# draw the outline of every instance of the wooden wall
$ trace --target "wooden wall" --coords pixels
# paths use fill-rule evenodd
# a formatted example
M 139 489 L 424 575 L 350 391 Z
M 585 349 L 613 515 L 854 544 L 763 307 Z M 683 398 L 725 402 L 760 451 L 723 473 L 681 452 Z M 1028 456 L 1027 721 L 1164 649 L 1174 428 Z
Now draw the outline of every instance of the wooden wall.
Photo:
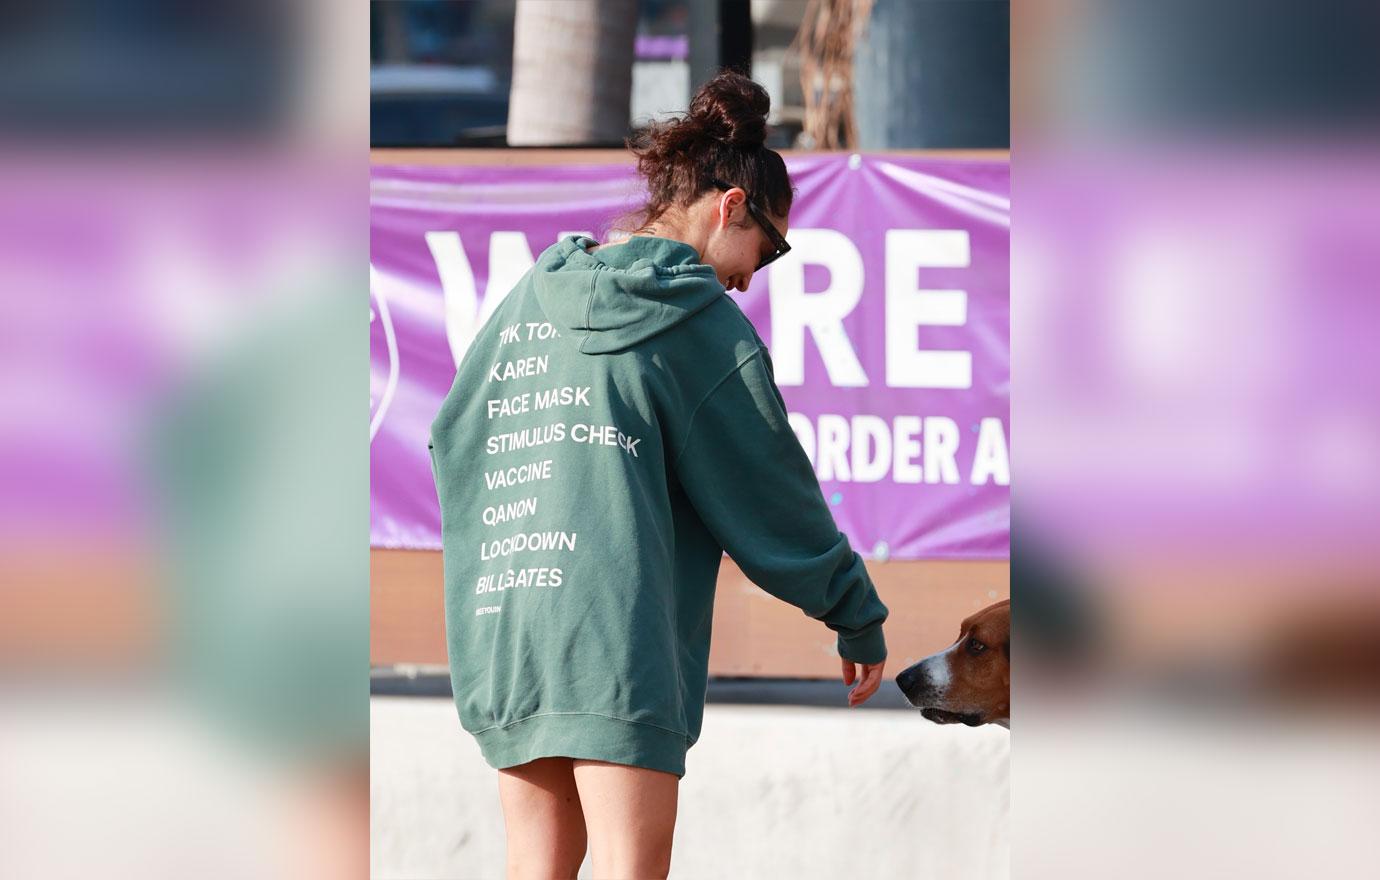
M 840 674 L 833 633 L 797 609 L 765 593 L 749 581 L 728 557 L 721 566 L 715 605 L 710 671 L 715 676 L 833 678 Z M 888 670 L 899 671 L 911 662 L 951 643 L 957 636 L 959 622 L 973 611 L 1009 596 L 1009 564 L 1005 562 L 926 562 L 869 563 L 868 569 L 891 612 L 886 628 L 889 648 Z M 399 664 L 446 665 L 441 552 L 374 549 L 371 561 L 371 662 L 376 665 Z

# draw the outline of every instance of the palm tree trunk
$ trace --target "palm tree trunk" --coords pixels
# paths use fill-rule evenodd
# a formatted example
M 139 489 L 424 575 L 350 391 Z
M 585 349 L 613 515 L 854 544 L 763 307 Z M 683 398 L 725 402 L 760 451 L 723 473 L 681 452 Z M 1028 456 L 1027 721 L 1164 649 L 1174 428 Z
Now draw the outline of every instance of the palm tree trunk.
M 584 145 L 621 146 L 629 130 L 632 69 L 637 18 L 637 0 L 518 0 L 516 7 L 513 74 L 507 128 L 507 143 L 512 146 Z

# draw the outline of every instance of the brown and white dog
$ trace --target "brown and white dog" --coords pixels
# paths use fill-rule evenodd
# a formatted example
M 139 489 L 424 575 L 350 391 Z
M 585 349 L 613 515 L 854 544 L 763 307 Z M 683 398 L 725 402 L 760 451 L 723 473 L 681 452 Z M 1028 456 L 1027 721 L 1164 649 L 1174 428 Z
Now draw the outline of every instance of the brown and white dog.
M 962 622 L 959 637 L 953 645 L 910 666 L 896 677 L 896 682 L 910 703 L 921 710 L 923 717 L 937 723 L 961 723 L 971 726 L 993 723 L 1010 728 L 1010 600 L 1004 600 L 975 613 Z

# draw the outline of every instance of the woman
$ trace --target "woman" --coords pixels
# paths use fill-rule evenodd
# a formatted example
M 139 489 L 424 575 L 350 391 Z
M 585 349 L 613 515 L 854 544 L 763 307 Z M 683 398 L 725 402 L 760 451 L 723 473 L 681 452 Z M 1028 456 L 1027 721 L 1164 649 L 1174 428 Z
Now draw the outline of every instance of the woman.
M 861 560 L 835 525 L 807 458 L 789 426 L 766 348 L 726 289 L 746 290 L 754 271 L 784 253 L 792 191 L 783 160 L 764 145 L 768 96 L 740 73 L 723 73 L 696 93 L 687 115 L 630 140 L 651 196 L 633 235 L 614 245 L 571 234 L 546 250 L 475 337 L 432 429 L 431 449 L 442 513 L 447 631 L 452 684 L 459 717 L 498 774 L 506 828 L 509 877 L 574 877 L 589 846 L 596 877 L 666 877 L 680 780 L 703 719 L 714 589 L 725 550 L 755 584 L 836 630 L 845 684 L 854 683 L 850 706 L 866 701 L 881 683 L 886 650 L 881 627 L 887 615 Z

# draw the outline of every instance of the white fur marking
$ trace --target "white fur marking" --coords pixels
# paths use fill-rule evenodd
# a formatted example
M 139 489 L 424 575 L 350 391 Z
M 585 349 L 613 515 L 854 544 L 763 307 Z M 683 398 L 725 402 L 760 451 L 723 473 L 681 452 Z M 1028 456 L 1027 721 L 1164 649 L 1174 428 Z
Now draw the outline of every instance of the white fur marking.
M 948 652 L 933 656 L 925 664 L 925 672 L 940 697 L 946 697 L 951 680 Z

